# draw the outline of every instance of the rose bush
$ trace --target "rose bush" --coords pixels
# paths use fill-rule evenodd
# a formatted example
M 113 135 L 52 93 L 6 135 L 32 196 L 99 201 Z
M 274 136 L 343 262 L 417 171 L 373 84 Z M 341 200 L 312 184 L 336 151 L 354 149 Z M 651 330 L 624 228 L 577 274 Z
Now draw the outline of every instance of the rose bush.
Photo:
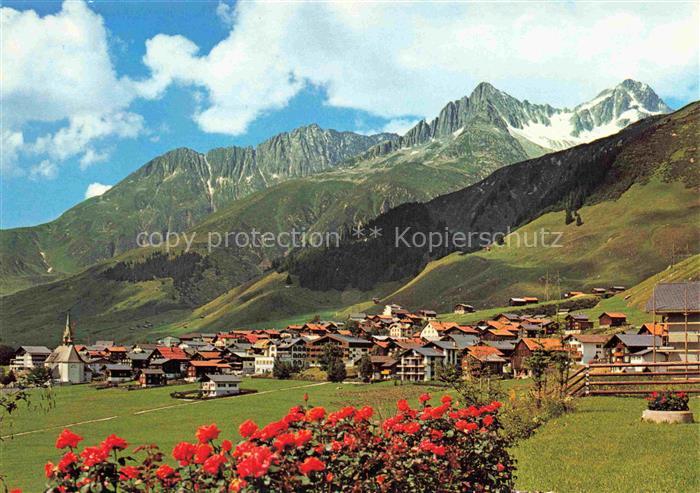
M 652 392 L 647 398 L 649 410 L 658 411 L 689 411 L 689 400 L 688 395 L 684 392 L 663 391 L 661 392 Z
M 239 431 L 244 440 L 235 445 L 228 439 L 219 440 L 220 431 L 215 424 L 201 426 L 195 434 L 196 441 L 178 443 L 173 450 L 168 464 L 164 454 L 154 445 L 138 447 L 126 455 L 127 443 L 115 435 L 108 436 L 101 444 L 78 450 L 82 438 L 69 430 L 63 430 L 56 443 L 57 448 L 66 450 L 57 463 L 47 462 L 45 469 L 49 492 L 98 491 L 141 492 L 179 491 L 218 492 L 381 492 L 414 491 L 419 492 L 512 491 L 514 463 L 507 452 L 498 417 L 499 401 L 483 406 L 460 407 L 447 395 L 432 406 L 430 395 L 423 395 L 418 408 L 412 408 L 405 399 L 398 401 L 396 414 L 380 422 L 373 421 L 374 410 L 370 407 L 355 408 L 351 406 L 329 413 L 322 407 L 295 406 L 282 419 L 261 427 L 249 419 L 239 426 Z

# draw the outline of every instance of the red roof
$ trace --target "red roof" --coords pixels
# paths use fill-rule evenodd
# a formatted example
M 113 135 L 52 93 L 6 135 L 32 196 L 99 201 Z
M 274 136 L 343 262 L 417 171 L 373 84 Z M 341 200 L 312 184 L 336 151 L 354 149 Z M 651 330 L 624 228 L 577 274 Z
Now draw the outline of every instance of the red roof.
M 186 353 L 181 348 L 177 347 L 158 346 L 156 349 L 163 357 L 172 360 L 183 360 L 185 361 L 190 359 Z
M 562 345 L 560 339 L 556 338 L 524 338 L 520 340 L 526 345 L 526 347 L 532 351 L 539 350 L 561 350 L 565 349 Z
M 478 345 L 476 346 L 471 346 L 467 348 L 468 354 L 480 360 L 484 359 L 491 355 L 503 356 L 503 353 L 494 347 L 482 345 Z
M 198 354 L 204 358 L 206 360 L 211 360 L 220 359 L 222 354 L 217 351 L 198 351 L 197 355 Z
M 192 366 L 197 367 L 219 367 L 220 363 L 221 365 L 222 363 L 220 359 L 218 360 L 213 360 L 195 361 L 191 361 L 188 363 Z

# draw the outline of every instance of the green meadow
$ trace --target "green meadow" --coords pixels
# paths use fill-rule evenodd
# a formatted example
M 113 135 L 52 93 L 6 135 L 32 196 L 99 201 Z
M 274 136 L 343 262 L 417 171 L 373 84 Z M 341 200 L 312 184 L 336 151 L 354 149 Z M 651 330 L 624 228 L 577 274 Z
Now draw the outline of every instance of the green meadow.
M 48 460 L 56 461 L 60 456 L 54 445 L 57 434 L 67 426 L 85 438 L 85 445 L 96 444 L 112 432 L 124 437 L 132 446 L 156 442 L 168 455 L 173 446 L 181 440 L 193 440 L 197 426 L 214 422 L 222 429 L 222 436 L 238 438 L 237 427 L 246 419 L 251 418 L 262 424 L 278 419 L 292 406 L 301 403 L 306 392 L 309 396 L 309 404 L 335 409 L 348 404 L 374 406 L 380 419 L 393 413 L 396 400 L 406 397 L 416 403 L 417 396 L 427 390 L 439 395 L 444 390 L 423 385 L 396 385 L 389 383 L 366 385 L 247 378 L 242 387 L 257 390 L 254 394 L 208 401 L 183 401 L 170 398 L 170 392 L 195 387 L 191 385 L 133 391 L 118 389 L 97 390 L 89 385 L 56 388 L 53 393 L 54 406 L 48 411 L 22 409 L 3 425 L 3 439 L 0 443 L 0 468 L 10 487 L 22 487 L 25 493 L 43 491 L 43 464 Z M 517 488 L 529 491 L 585 492 L 685 492 L 698 491 L 700 487 L 696 464 L 700 447 L 700 425 L 651 425 L 639 421 L 646 402 L 639 398 L 597 397 L 578 399 L 577 411 L 548 422 L 530 438 L 518 444 L 513 451 L 518 463 Z M 507 381 L 504 388 L 523 388 L 524 381 Z M 691 405 L 697 416 L 700 411 L 700 399 L 693 399 Z

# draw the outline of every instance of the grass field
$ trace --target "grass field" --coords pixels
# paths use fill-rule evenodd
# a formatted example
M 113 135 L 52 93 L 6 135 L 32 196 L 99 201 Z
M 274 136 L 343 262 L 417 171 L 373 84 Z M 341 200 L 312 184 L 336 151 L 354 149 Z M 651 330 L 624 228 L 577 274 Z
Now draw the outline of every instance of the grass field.
M 188 439 L 193 440 L 197 425 L 216 422 L 225 435 L 237 437 L 237 427 L 246 419 L 251 418 L 262 424 L 280 418 L 291 406 L 302 403 L 304 393 L 309 393 L 311 405 L 321 405 L 336 408 L 346 405 L 369 404 L 384 415 L 393 410 L 397 399 L 414 398 L 427 390 L 426 386 L 405 385 L 401 386 L 386 383 L 371 385 L 317 383 L 305 381 L 261 379 L 245 379 L 241 387 L 256 389 L 259 393 L 209 401 L 184 401 L 172 399 L 168 394 L 175 390 L 185 390 L 195 385 L 132 391 L 117 389 L 98 390 L 88 385 L 57 388 L 54 393 L 55 407 L 48 412 L 23 410 L 13 415 L 10 422 L 12 436 L 3 438 L 0 444 L 0 470 L 7 478 L 10 486 L 23 488 L 25 492 L 43 491 L 43 464 L 48 460 L 56 460 L 59 456 L 53 445 L 58 434 L 66 425 L 85 438 L 85 444 L 95 444 L 114 432 L 133 445 L 155 443 L 168 453 L 177 442 Z M 3 427 L 3 434 L 9 433 Z
M 641 422 L 640 416 L 647 403 L 641 398 L 590 397 L 580 399 L 577 411 L 553 420 L 546 424 L 531 438 L 521 443 L 514 451 L 518 462 L 518 488 L 525 490 L 567 492 L 604 492 L 608 493 L 627 492 L 700 492 L 700 477 L 698 463 L 700 456 L 700 424 L 684 425 L 655 425 Z M 700 410 L 700 399 L 694 398 L 690 403 L 697 421 Z
M 53 445 L 60 430 L 67 426 L 85 438 L 85 445 L 94 445 L 112 432 L 122 436 L 132 445 L 156 443 L 168 453 L 177 442 L 192 438 L 197 425 L 216 422 L 226 436 L 238 438 L 237 427 L 249 417 L 262 424 L 280 418 L 292 404 L 302 403 L 303 393 L 309 393 L 311 405 L 323 405 L 333 410 L 347 404 L 372 405 L 381 417 L 393 412 L 396 400 L 403 398 L 415 399 L 430 388 L 422 385 L 394 385 L 390 383 L 367 385 L 321 383 L 290 380 L 244 379 L 243 388 L 255 388 L 259 393 L 211 401 L 182 401 L 169 398 L 172 390 L 184 390 L 194 385 L 126 392 L 120 389 L 96 390 L 89 386 L 62 387 L 54 390 L 55 407 L 48 412 L 22 410 L 11 418 L 11 437 L 4 437 L 0 445 L 0 469 L 12 487 L 22 487 L 26 493 L 40 491 L 44 488 L 42 464 L 59 456 Z M 513 449 L 518 461 L 518 489 L 565 492 L 627 492 L 654 491 L 675 492 L 698 491 L 700 483 L 695 465 L 700 447 L 700 424 L 671 426 L 643 424 L 639 419 L 646 403 L 641 399 L 603 397 L 579 399 L 577 411 L 547 423 L 530 438 Z M 524 381 L 506 381 L 504 388 L 523 387 Z M 694 412 L 700 412 L 700 399 L 692 399 Z M 444 389 L 433 389 L 437 395 Z

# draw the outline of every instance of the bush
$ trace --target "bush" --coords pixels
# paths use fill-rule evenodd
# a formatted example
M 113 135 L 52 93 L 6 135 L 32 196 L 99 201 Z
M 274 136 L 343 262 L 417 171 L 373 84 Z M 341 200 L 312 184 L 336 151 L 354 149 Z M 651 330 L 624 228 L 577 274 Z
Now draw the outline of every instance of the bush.
M 344 362 L 340 359 L 333 359 L 330 363 L 327 369 L 327 377 L 328 381 L 333 382 L 342 382 L 347 377 L 347 373 L 346 368 Z
M 649 410 L 662 411 L 689 411 L 689 400 L 688 395 L 684 392 L 679 392 L 665 391 L 663 392 L 652 392 L 647 398 Z
M 381 423 L 372 422 L 373 409 L 368 406 L 358 409 L 350 406 L 329 414 L 321 407 L 293 407 L 284 418 L 260 428 L 249 419 L 238 428 L 243 440 L 234 446 L 230 440 L 219 440 L 220 431 L 215 424 L 200 427 L 196 433 L 196 442 L 181 442 L 173 448 L 174 467 L 163 463 L 164 455 L 156 446 L 138 447 L 125 456 L 128 443 L 113 434 L 100 444 L 77 450 L 82 438 L 68 430 L 63 430 L 56 443 L 58 449 L 68 449 L 57 464 L 46 463 L 45 471 L 52 491 L 86 491 L 161 492 L 173 490 L 207 492 L 357 492 L 433 491 L 447 493 L 469 491 L 512 492 L 514 464 L 501 437 L 498 413 L 499 401 L 480 407 L 458 407 L 445 395 L 438 406 L 430 406 L 430 396 L 424 394 L 421 407 L 413 410 L 404 399 L 397 403 L 398 412 Z
M 291 364 L 287 362 L 283 361 L 278 358 L 276 358 L 274 362 L 273 371 L 273 376 L 278 379 L 289 379 L 293 372 L 293 368 Z

